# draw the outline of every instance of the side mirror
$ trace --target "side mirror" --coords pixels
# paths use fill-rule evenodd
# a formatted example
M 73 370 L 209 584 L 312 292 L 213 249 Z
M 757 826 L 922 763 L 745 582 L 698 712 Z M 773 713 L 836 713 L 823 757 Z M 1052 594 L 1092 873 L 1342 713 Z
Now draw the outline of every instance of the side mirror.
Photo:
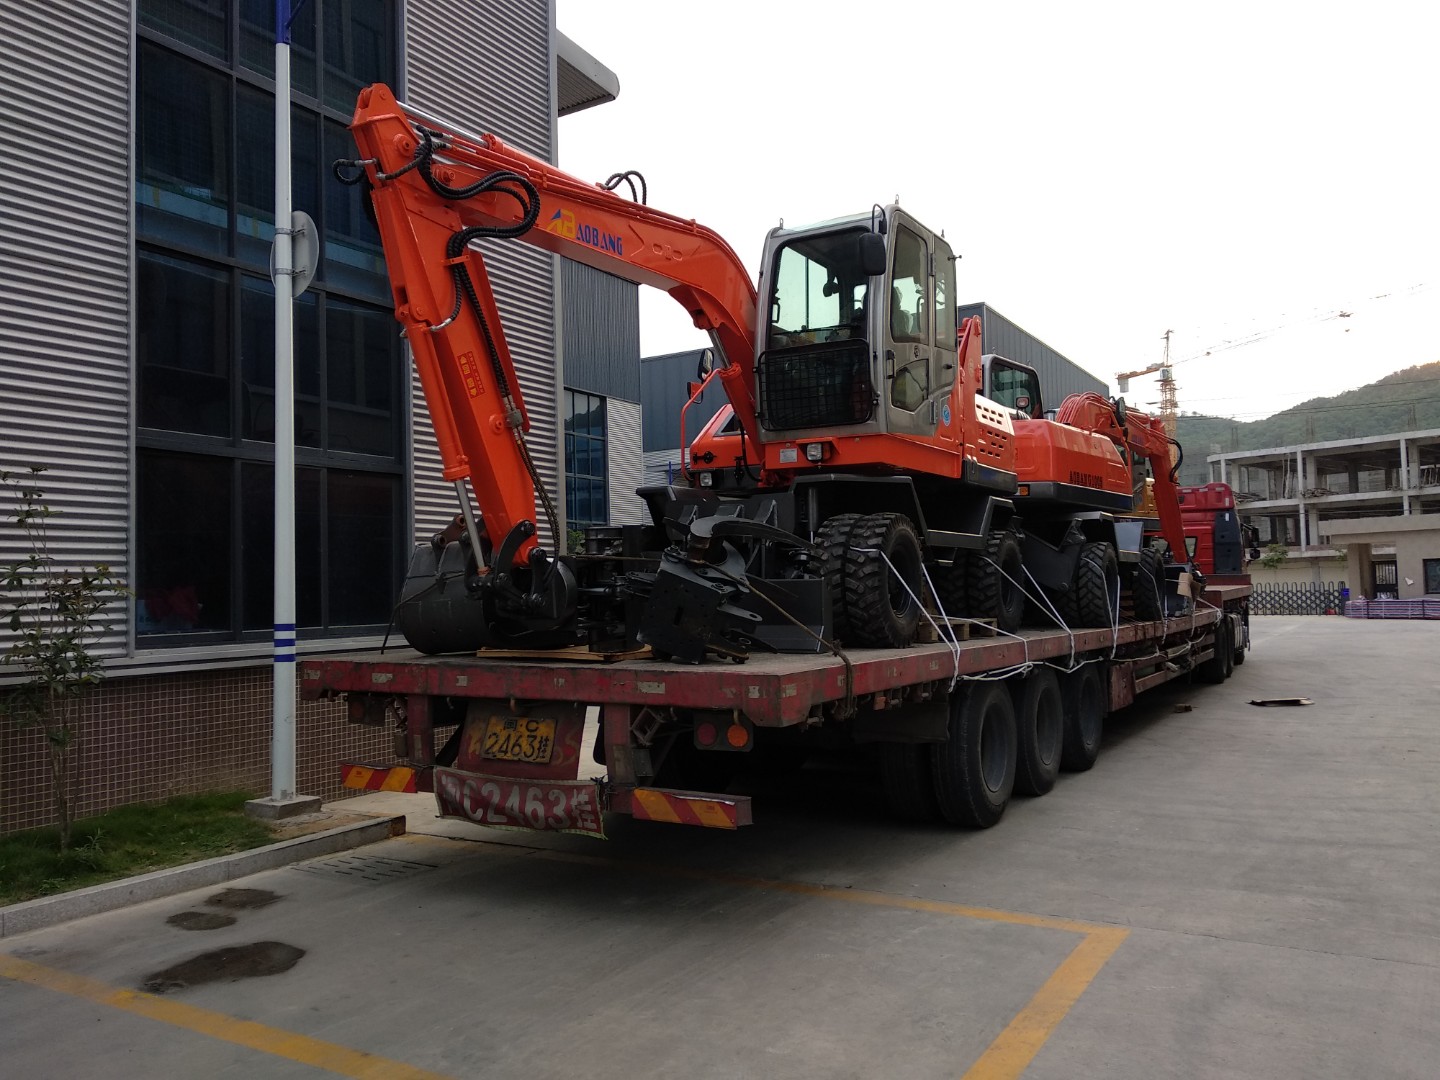
M 1016 411 L 1029 414 L 1031 406 L 1031 400 L 1028 395 L 1021 394 L 1016 396 L 1014 403 L 1014 408 Z
M 1126 423 L 1128 412 L 1126 404 L 1123 397 L 1114 400 L 1114 414 L 1116 421 L 1119 426 L 1124 427 Z
M 873 277 L 885 274 L 887 267 L 887 252 L 884 237 L 875 233 L 864 233 L 858 238 L 861 269 L 866 276 Z
M 713 349 L 707 348 L 701 351 L 697 363 L 696 376 L 697 380 L 702 381 L 713 371 L 715 358 Z

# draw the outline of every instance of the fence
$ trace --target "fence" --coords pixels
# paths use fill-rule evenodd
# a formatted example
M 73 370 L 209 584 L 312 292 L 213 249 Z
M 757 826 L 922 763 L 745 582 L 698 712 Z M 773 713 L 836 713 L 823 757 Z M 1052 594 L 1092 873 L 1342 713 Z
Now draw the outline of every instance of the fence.
M 1362 598 L 1348 602 L 1345 606 L 1344 613 L 1347 617 L 1373 619 L 1440 619 L 1440 598 L 1431 597 L 1408 600 L 1390 599 L 1367 600 Z
M 1258 583 L 1254 585 L 1249 609 L 1252 615 L 1334 615 L 1342 613 L 1348 593 L 1345 582 L 1322 583 Z

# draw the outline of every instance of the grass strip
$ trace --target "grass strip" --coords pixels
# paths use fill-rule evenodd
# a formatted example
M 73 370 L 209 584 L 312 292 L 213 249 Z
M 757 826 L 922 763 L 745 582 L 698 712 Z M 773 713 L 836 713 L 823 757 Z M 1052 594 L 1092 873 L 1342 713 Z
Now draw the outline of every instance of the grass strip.
M 275 841 L 268 824 L 245 815 L 243 806 L 252 796 L 246 793 L 215 793 L 177 797 L 158 804 L 127 806 L 74 823 L 71 849 L 60 853 L 58 827 L 44 827 L 0 837 L 0 906 L 257 847 Z

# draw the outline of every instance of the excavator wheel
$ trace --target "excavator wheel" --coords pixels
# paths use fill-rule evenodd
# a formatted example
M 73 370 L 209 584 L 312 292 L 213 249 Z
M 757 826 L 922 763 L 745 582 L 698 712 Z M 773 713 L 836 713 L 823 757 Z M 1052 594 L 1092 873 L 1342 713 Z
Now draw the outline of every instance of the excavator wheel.
M 923 583 L 922 549 L 913 525 L 907 517 L 892 512 L 865 516 L 854 522 L 845 551 L 844 574 L 845 606 L 851 644 L 860 647 L 905 647 L 913 642 L 920 614 Z
M 1074 620 L 1070 624 L 1076 627 L 1111 627 L 1116 620 L 1119 591 L 1118 559 L 1114 546 L 1106 542 L 1089 542 L 1082 547 L 1076 567 L 1072 592 Z
M 841 642 L 847 642 L 850 636 L 850 625 L 847 616 L 844 591 L 845 559 L 852 528 L 861 515 L 850 513 L 833 516 L 826 520 L 817 531 L 815 542 L 821 553 L 819 564 L 821 576 L 824 580 L 832 600 L 832 613 L 833 627 L 830 637 Z
M 1140 559 L 1132 574 L 1130 588 L 1134 617 L 1140 621 L 1155 621 L 1163 618 L 1165 581 L 1162 557 L 1153 548 L 1146 548 L 1140 552 Z
M 994 619 L 1000 630 L 1012 633 L 1020 628 L 1025 608 L 1025 596 L 1022 584 L 1024 574 L 1019 540 L 1014 531 L 1008 529 L 990 534 L 985 552 L 968 556 L 969 569 L 967 584 L 969 610 L 961 613 L 977 619 Z

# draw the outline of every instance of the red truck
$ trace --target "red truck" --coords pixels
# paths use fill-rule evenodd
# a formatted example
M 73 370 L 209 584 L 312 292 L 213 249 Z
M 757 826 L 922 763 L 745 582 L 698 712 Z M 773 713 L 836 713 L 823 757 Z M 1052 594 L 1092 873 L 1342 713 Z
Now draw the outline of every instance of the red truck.
M 894 206 L 806 228 L 771 231 L 758 287 L 730 248 L 710 230 L 615 194 L 627 175 L 588 185 L 501 142 L 416 114 L 380 85 L 363 90 L 352 126 L 362 157 L 335 165 L 337 178 L 362 185 L 381 236 L 395 301 L 461 514 L 413 553 L 395 622 L 414 651 L 305 661 L 300 685 L 306 698 L 345 694 L 350 721 L 395 728 L 401 766 L 347 766 L 347 784 L 434 791 L 442 813 L 495 825 L 602 834 L 604 812 L 733 829 L 752 820 L 748 798 L 728 794 L 725 776 L 741 755 L 839 745 L 872 748 L 889 802 L 898 814 L 984 828 L 999 820 L 1013 792 L 1045 794 L 1061 768 L 1087 769 L 1096 761 L 1106 712 L 1181 674 L 1219 682 L 1228 675 L 1244 633 L 1226 608 L 1247 586 L 1206 586 L 1188 560 L 1168 437 L 1144 414 L 1091 394 L 1066 399 L 1053 419 L 1041 414 L 1038 379 L 1002 402 L 988 398 L 979 321 L 956 319 L 953 270 L 943 239 Z M 580 552 L 545 549 L 542 523 L 558 538 L 560 518 L 525 439 L 530 422 L 476 239 L 517 239 L 670 293 L 711 336 L 744 450 L 739 490 L 722 493 L 703 483 L 643 489 L 650 525 L 588 528 Z M 1130 518 L 1148 466 L 1168 561 Z M 589 708 L 601 715 L 592 755 L 607 771 L 599 783 L 579 778 Z

